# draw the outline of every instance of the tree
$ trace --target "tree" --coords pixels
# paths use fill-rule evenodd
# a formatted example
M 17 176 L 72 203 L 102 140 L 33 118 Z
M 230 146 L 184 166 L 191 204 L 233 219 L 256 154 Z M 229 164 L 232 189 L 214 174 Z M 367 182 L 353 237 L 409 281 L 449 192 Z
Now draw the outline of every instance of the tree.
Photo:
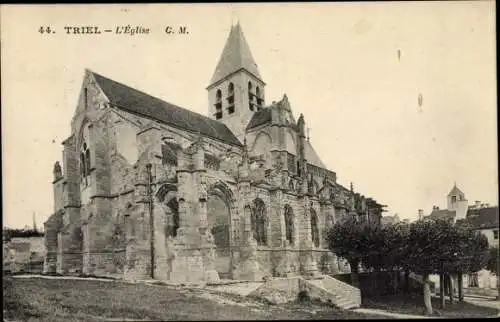
M 326 231 L 326 239 L 330 250 L 338 256 L 344 258 L 349 262 L 351 269 L 351 282 L 355 287 L 359 287 L 359 279 L 358 272 L 359 265 L 366 258 L 375 235 L 375 228 L 365 223 L 358 223 L 354 218 L 350 218 L 341 223 L 337 223 L 332 227 Z
M 497 287 L 498 294 L 497 296 L 497 300 L 500 299 L 500 265 L 499 250 L 498 246 L 496 247 L 490 248 L 487 261 L 486 268 L 488 270 L 496 275 Z
M 366 256 L 363 261 L 365 267 L 370 268 L 376 271 L 384 270 L 391 274 L 394 280 L 393 283 L 393 292 L 395 293 L 398 287 L 399 275 L 401 269 L 405 268 L 403 260 L 406 253 L 406 245 L 407 225 L 403 224 L 396 224 L 394 225 L 390 225 L 380 228 L 374 228 L 371 235 L 370 233 L 371 238 Z
M 402 261 L 404 266 L 408 267 L 413 271 L 423 276 L 424 288 L 423 293 L 425 306 L 428 314 L 432 314 L 433 312 L 431 301 L 429 275 L 433 273 L 439 273 L 443 275 L 447 265 L 454 262 L 459 246 L 456 231 L 452 224 L 446 221 L 440 220 L 435 221 L 419 221 L 415 222 L 410 225 L 406 241 L 406 252 L 405 257 Z

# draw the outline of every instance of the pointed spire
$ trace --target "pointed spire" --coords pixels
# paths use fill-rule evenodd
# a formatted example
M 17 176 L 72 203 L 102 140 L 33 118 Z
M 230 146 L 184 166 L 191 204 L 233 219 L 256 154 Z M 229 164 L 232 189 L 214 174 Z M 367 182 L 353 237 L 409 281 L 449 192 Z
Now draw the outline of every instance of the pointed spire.
M 301 136 L 305 136 L 305 122 L 303 114 L 301 113 L 298 120 L 297 124 L 299 132 L 299 133 Z
M 54 182 L 62 177 L 62 171 L 60 163 L 57 160 L 54 165 L 53 170 Z
M 262 80 L 257 66 L 252 55 L 248 44 L 245 38 L 238 20 L 237 24 L 232 26 L 218 64 L 211 79 L 210 84 L 216 83 L 230 74 L 239 70 L 244 69 L 260 80 Z

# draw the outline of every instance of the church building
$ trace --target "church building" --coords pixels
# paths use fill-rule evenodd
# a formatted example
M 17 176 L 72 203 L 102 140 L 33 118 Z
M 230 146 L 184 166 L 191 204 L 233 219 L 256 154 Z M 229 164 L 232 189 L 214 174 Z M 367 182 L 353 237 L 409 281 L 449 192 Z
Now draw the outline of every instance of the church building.
M 354 216 L 361 222 L 379 226 L 383 206 L 375 201 L 337 183 L 336 173 L 324 165 L 306 134 L 306 119 L 302 114 L 296 119 L 286 94 L 271 104 L 266 104 L 264 82 L 239 24 L 232 26 L 221 56 L 208 86 L 208 116 L 198 114 L 137 90 L 89 70 L 85 73 L 75 112 L 71 122 L 71 134 L 63 143 L 62 163 L 56 162 L 53 170 L 54 212 L 45 223 L 45 273 L 104 275 L 120 276 L 127 279 L 156 279 L 178 283 L 195 282 L 213 282 L 220 279 L 259 280 L 263 278 L 334 273 L 344 269 L 329 250 L 323 237 L 325 229 L 348 216 Z

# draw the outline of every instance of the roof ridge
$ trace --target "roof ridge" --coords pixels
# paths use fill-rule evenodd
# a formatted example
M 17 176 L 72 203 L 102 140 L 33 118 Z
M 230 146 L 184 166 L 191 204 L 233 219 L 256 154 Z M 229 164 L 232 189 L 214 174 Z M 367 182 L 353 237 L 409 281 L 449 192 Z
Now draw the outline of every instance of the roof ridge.
M 184 108 L 176 104 L 167 101 L 161 98 L 151 95 L 146 92 L 130 86 L 112 79 L 103 75 L 89 70 L 91 73 L 100 76 L 100 77 L 106 79 L 104 80 L 110 81 L 127 88 L 141 93 L 157 100 L 159 100 L 168 104 L 172 106 L 173 107 L 186 111 L 190 113 L 199 115 L 200 116 L 208 119 L 208 120 L 223 124 L 223 123 L 216 120 L 210 118 L 206 115 L 196 112 L 186 108 Z

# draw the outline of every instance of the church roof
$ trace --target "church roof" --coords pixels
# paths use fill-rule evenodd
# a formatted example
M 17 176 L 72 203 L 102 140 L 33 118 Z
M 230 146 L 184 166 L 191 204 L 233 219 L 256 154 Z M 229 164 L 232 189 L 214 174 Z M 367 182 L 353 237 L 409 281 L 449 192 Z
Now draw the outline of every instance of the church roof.
M 261 77 L 257 66 L 252 55 L 248 44 L 245 38 L 239 23 L 235 24 L 237 25 L 231 27 L 231 30 L 217 66 L 211 79 L 210 84 L 213 84 L 233 73 L 241 69 L 244 69 L 256 77 L 261 80 Z
M 246 128 L 246 130 L 248 130 L 257 127 L 257 126 L 271 122 L 272 117 L 271 112 L 271 108 L 264 108 L 254 113 Z
M 326 169 L 326 167 L 321 160 L 309 141 L 307 139 L 305 146 L 305 153 L 307 162 L 315 166 Z
M 157 98 L 130 87 L 107 78 L 92 71 L 92 73 L 96 81 L 113 106 L 126 111 L 156 120 L 165 124 L 178 128 L 203 135 L 230 144 L 240 146 L 242 145 L 225 124 L 202 115 L 180 107 Z
M 264 108 L 258 111 L 253 115 L 248 124 L 246 128 L 247 131 L 260 125 L 271 123 L 272 119 L 272 109 L 281 104 L 282 104 L 283 100 L 276 103 L 276 105 L 272 105 Z M 305 149 L 306 159 L 309 164 L 322 168 L 326 169 L 326 167 L 321 160 L 309 141 L 308 139 L 305 145 Z
M 465 195 L 464 194 L 456 185 L 457 184 L 455 184 L 452 189 L 448 195 L 449 196 Z

